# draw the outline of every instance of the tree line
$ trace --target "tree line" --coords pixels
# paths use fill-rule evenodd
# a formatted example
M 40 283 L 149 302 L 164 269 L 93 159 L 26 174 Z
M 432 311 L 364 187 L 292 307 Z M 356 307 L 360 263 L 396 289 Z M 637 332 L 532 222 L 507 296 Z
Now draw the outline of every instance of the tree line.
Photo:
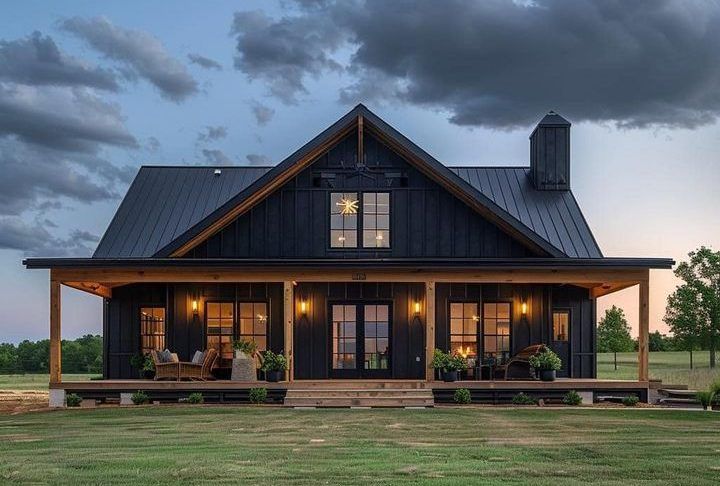
M 49 339 L 35 341 L 25 340 L 17 345 L 9 343 L 0 343 L 0 374 L 43 373 L 49 373 Z M 98 335 L 87 335 L 74 340 L 62 340 L 61 346 L 62 368 L 64 373 L 102 373 L 102 366 L 103 360 L 102 356 L 103 344 L 102 337 Z

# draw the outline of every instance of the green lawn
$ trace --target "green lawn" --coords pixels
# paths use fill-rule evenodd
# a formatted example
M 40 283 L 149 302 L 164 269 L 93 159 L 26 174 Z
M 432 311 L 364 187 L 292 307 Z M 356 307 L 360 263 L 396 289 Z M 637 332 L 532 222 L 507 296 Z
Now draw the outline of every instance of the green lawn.
M 33 374 L 11 375 L 6 375 L 0 374 L 0 390 L 48 390 L 49 374 Z M 90 380 L 94 376 L 99 375 L 83 374 L 63 374 L 63 380 L 74 381 Z
M 689 352 L 649 352 L 649 374 L 652 379 L 660 379 L 666 384 L 684 384 L 694 389 L 704 389 L 714 380 L 720 378 L 720 367 L 713 370 L 709 369 L 709 353 L 705 351 L 698 351 L 693 353 L 694 369 L 690 371 L 689 362 Z M 618 353 L 618 371 L 614 370 L 612 353 L 599 353 L 597 357 L 598 369 L 598 378 L 619 379 L 637 379 L 637 353 Z
M 585 481 L 624 484 L 642 480 L 658 484 L 716 484 L 720 468 L 720 413 L 639 409 L 627 410 L 588 409 L 548 410 L 536 409 L 442 408 L 431 410 L 292 410 L 277 408 L 232 407 L 154 406 L 138 408 L 114 408 L 33 413 L 0 417 L 0 482 L 27 483 L 76 484 L 211 482 L 265 484 L 480 484 L 531 482 L 535 484 L 574 484 Z

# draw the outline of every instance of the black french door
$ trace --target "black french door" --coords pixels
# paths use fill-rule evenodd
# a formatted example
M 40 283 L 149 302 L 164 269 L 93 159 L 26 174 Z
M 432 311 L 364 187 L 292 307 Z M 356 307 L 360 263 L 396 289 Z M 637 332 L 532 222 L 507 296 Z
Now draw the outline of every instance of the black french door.
M 391 378 L 391 342 L 392 328 L 391 305 L 387 303 L 364 302 L 358 303 L 338 302 L 329 305 L 330 324 L 330 378 Z

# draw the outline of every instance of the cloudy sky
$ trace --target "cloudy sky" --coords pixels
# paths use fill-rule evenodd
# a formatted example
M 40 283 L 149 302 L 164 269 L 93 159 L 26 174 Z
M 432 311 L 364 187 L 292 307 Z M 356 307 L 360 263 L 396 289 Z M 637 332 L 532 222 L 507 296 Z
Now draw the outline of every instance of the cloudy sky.
M 0 341 L 47 338 L 48 273 L 22 270 L 24 256 L 90 256 L 140 164 L 275 164 L 361 101 L 445 164 L 528 165 L 528 135 L 539 118 L 552 108 L 572 121 L 572 186 L 606 256 L 661 256 L 679 259 L 703 243 L 720 250 L 720 6 L 717 1 L 530 1 L 436 2 L 382 1 L 180 2 L 24 2 L 0 4 L 0 266 Z M 70 338 L 101 329 L 100 299 L 66 289 L 63 304 L 63 336 Z M 651 329 L 661 329 L 665 298 L 675 285 L 671 272 L 651 272 Z M 634 326 L 637 318 L 637 291 L 632 289 L 601 300 L 599 310 L 614 303 L 624 306 Z

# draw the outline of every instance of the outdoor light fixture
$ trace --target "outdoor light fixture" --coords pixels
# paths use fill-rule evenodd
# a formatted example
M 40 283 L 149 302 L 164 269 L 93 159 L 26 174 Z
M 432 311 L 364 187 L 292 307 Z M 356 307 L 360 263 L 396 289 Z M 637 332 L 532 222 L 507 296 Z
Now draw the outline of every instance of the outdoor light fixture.
M 300 311 L 301 315 L 306 315 L 307 313 L 307 303 L 305 300 L 301 300 L 300 305 Z
M 527 303 L 525 302 L 524 301 L 521 305 L 521 311 L 522 315 L 526 315 L 527 313 Z
M 414 311 L 415 315 L 419 315 L 420 314 L 421 306 L 419 301 L 415 301 L 417 302 L 414 302 Z
M 192 303 L 192 311 L 194 315 L 197 315 L 198 313 L 198 302 L 197 300 L 193 300 Z

